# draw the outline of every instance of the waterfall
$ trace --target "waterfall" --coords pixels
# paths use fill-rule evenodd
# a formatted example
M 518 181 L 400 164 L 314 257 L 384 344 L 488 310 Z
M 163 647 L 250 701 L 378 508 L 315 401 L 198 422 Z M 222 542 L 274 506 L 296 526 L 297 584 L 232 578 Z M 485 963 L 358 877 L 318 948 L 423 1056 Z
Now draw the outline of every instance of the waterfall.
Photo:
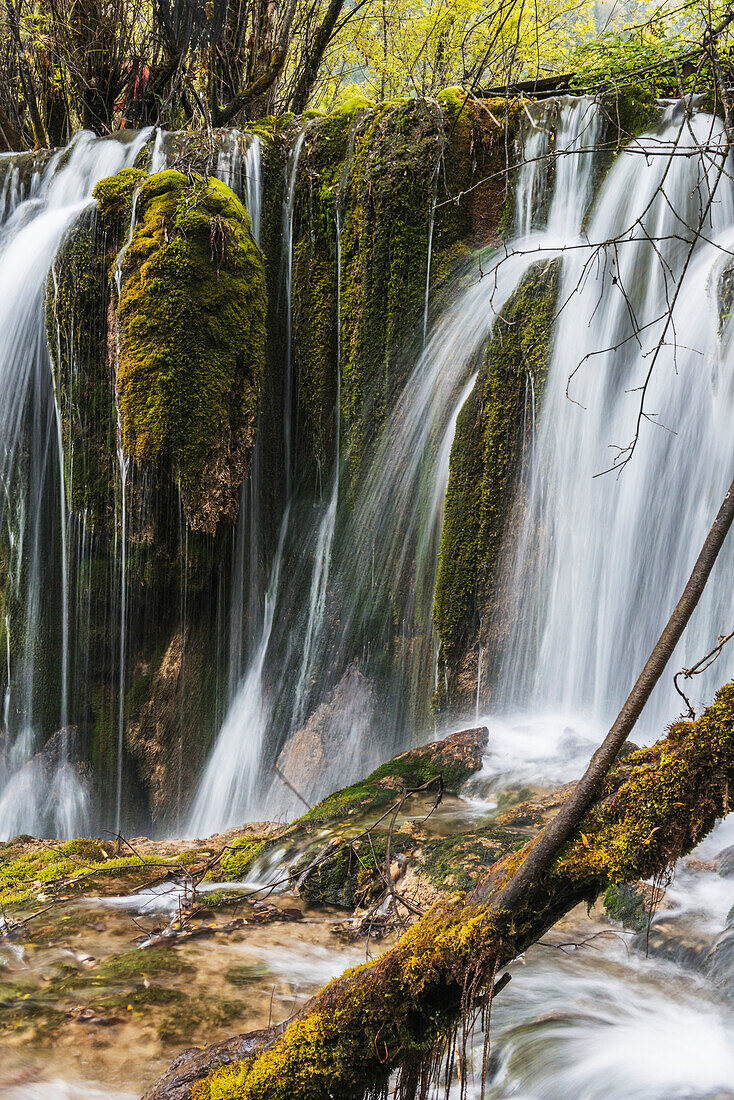
M 262 167 L 262 146 L 261 139 L 256 135 L 250 135 L 245 158 L 245 204 L 251 218 L 253 236 L 257 244 L 261 246 L 262 228 L 262 196 L 263 190 Z
M 7 638 L 8 679 L 0 777 L 0 837 L 24 831 L 60 836 L 79 835 L 88 820 L 88 794 L 74 763 L 69 728 L 69 632 L 76 592 L 70 582 L 70 553 L 60 412 L 49 359 L 43 309 L 44 288 L 57 251 L 69 229 L 92 203 L 92 191 L 97 181 L 132 163 L 150 135 L 146 130 L 131 140 L 97 139 L 87 132 L 78 134 L 68 149 L 48 158 L 40 173 L 34 170 L 28 190 L 19 184 L 14 165 L 6 167 L 4 194 L 5 217 L 0 232 L 0 435 L 3 441 L 0 465 L 3 500 L 0 506 L 0 533 L 9 547 L 8 598 L 24 606 L 22 637 Z M 60 647 L 58 695 L 55 708 L 41 689 L 44 647 Z M 60 596 L 59 631 L 49 636 L 51 609 Z M 47 742 L 42 755 L 35 755 L 54 730 L 61 731 Z
M 282 229 L 283 251 L 281 263 L 285 299 L 286 331 L 284 418 L 284 462 L 286 474 L 286 503 L 281 522 L 277 548 L 270 572 L 259 633 L 253 635 L 251 614 L 247 616 L 252 642 L 244 673 L 237 675 L 237 664 L 230 664 L 230 697 L 228 709 L 195 796 L 188 827 L 192 834 L 205 835 L 244 820 L 256 810 L 263 751 L 272 723 L 274 704 L 265 686 L 264 674 L 281 594 L 281 577 L 288 536 L 291 511 L 292 389 L 292 311 L 293 225 L 298 165 L 307 130 L 307 125 L 299 133 L 287 164 Z M 257 548 L 251 547 L 250 557 L 253 567 L 246 587 L 244 571 L 245 541 L 248 535 L 243 516 L 247 515 L 252 525 L 259 517 L 257 496 L 253 493 L 238 525 L 237 542 L 241 545 L 235 561 L 235 598 L 241 601 L 246 593 L 250 598 L 250 610 L 254 611 L 252 598 L 257 584 Z M 242 634 L 231 649 L 231 662 L 244 656 Z M 253 455 L 253 475 L 257 477 L 262 457 L 260 444 Z M 235 624 L 243 629 L 242 609 L 233 608 Z M 259 158 L 259 145 L 252 157 Z M 259 168 L 252 179 L 259 178 Z
M 429 309 L 433 239 L 435 224 L 436 203 L 437 201 L 435 190 L 431 202 L 429 219 L 427 260 L 423 318 L 423 346 L 425 346 L 427 339 L 429 319 Z
M 718 288 L 734 244 L 734 206 L 730 170 L 722 177 L 699 239 L 691 233 L 709 198 L 722 162 L 715 145 L 723 138 L 722 125 L 709 115 L 688 115 L 677 105 L 669 107 L 659 128 L 619 155 L 599 190 L 582 245 L 565 256 L 553 354 L 527 482 L 528 505 L 516 545 L 507 549 L 512 607 L 496 697 L 501 707 L 539 713 L 548 726 L 576 715 L 605 727 L 618 711 L 676 601 L 734 471 L 730 426 L 734 409 L 734 365 L 729 322 L 720 334 Z M 726 545 L 698 608 L 638 728 L 656 734 L 682 709 L 672 685 L 672 673 L 702 657 L 733 624 L 734 546 Z M 626 468 L 599 476 L 633 437 L 644 382 L 665 322 L 667 307 L 680 277 L 683 281 L 669 330 L 651 376 L 636 450 Z M 692 687 L 697 702 L 707 698 L 731 673 L 731 656 L 726 656 Z
M 519 713 L 547 727 L 595 728 L 613 717 L 669 612 L 734 470 L 728 440 L 734 397 L 729 360 L 734 352 L 734 321 L 720 318 L 719 300 L 734 239 L 734 198 L 727 174 L 721 179 L 699 240 L 686 229 L 706 206 L 718 172 L 720 123 L 672 104 L 654 130 L 606 164 L 600 107 L 590 97 L 566 97 L 527 107 L 512 182 L 516 227 L 513 239 L 479 251 L 457 277 L 454 301 L 429 321 L 432 249 L 441 229 L 435 194 L 428 210 L 428 260 L 413 349 L 405 349 L 399 386 L 365 451 L 359 479 L 348 480 L 341 421 L 343 235 L 345 170 L 336 185 L 327 266 L 335 263 L 337 372 L 333 451 L 318 483 L 302 460 L 307 447 L 293 353 L 294 243 L 303 241 L 312 163 L 298 176 L 310 122 L 296 134 L 285 167 L 280 249 L 274 257 L 282 332 L 273 336 L 250 475 L 241 488 L 239 521 L 212 577 L 216 734 L 186 826 L 200 836 L 260 814 L 290 813 L 295 807 L 272 766 L 318 713 L 319 734 L 341 746 L 306 791 L 314 799 L 404 746 L 421 725 L 431 726 L 430 689 L 437 676 L 437 639 L 431 613 L 455 425 L 470 395 L 476 402 L 480 361 L 497 318 L 535 264 L 561 258 L 558 308 L 545 387 L 528 370 L 520 397 L 523 464 L 517 520 L 497 572 L 505 587 L 497 602 L 509 614 L 498 653 L 489 612 L 479 630 L 477 682 L 465 696 L 474 721 L 488 695 L 508 730 Z M 0 836 L 21 830 L 69 835 L 92 825 L 91 788 L 75 762 L 100 745 L 106 775 L 93 777 L 109 823 L 124 828 L 135 793 L 133 730 L 137 684 L 157 669 L 142 623 L 149 609 L 133 578 L 145 565 L 146 511 L 158 489 L 119 443 L 112 464 L 109 540 L 91 510 L 74 503 L 86 460 L 72 448 L 66 387 L 75 385 L 76 360 L 55 375 L 48 356 L 63 361 L 61 327 L 46 333 L 42 297 L 62 285 L 54 260 L 70 229 L 92 216 L 94 182 L 136 161 L 151 132 L 123 140 L 80 134 L 64 153 L 20 156 L 0 164 L 0 380 L 0 549 L 7 581 L 0 622 L 5 691 L 0 759 Z M 218 132 L 216 171 L 243 198 L 256 240 L 263 236 L 263 145 L 254 134 Z M 726 549 L 673 665 L 690 665 L 733 627 L 729 591 L 734 552 Z M 197 626 L 193 586 L 189 600 L 189 530 L 178 512 L 180 680 L 195 667 L 187 631 Z M 632 461 L 620 472 L 597 477 L 632 436 L 642 383 L 664 326 L 665 306 L 680 275 L 684 282 L 645 397 L 646 414 Z M 646 723 L 657 731 L 681 708 L 668 681 L 654 695 Z M 159 131 L 148 149 L 152 169 L 166 166 L 182 138 Z M 188 782 L 181 719 L 176 752 L 179 813 Z M 695 688 L 695 703 L 726 677 L 727 654 Z M 89 701 L 98 666 L 106 669 L 103 699 Z M 192 532 L 191 581 L 200 548 Z
M 263 673 L 272 633 L 275 613 L 280 591 L 281 575 L 290 508 L 286 507 L 282 521 L 278 545 L 265 598 L 263 619 L 259 641 L 240 686 L 229 708 L 199 786 L 189 820 L 189 831 L 195 835 L 206 835 L 243 822 L 257 805 L 258 783 L 263 748 L 269 728 L 271 709 L 264 686 Z
M 268 613 L 279 607 L 254 646 L 209 760 L 189 823 L 197 836 L 260 813 L 291 812 L 297 807 L 277 778 L 267 795 L 259 793 L 256 772 L 263 769 L 265 741 L 272 747 L 297 730 L 306 715 L 329 703 L 334 682 L 358 661 L 360 668 L 391 641 L 397 616 L 400 649 L 397 672 L 379 685 L 380 719 L 369 731 L 369 744 L 361 744 L 360 723 L 348 750 L 321 779 L 330 787 L 355 779 L 355 768 L 368 767 L 406 742 L 405 715 L 413 709 L 427 715 L 427 690 L 435 674 L 436 649 L 432 621 L 432 601 L 451 447 L 457 418 L 476 381 L 476 357 L 488 338 L 494 321 L 531 266 L 576 239 L 591 195 L 593 156 L 576 151 L 594 143 L 601 123 L 594 101 L 582 97 L 566 102 L 554 143 L 561 154 L 553 176 L 556 186 L 543 231 L 532 230 L 501 253 L 486 254 L 460 297 L 437 321 L 387 419 L 352 506 L 357 522 L 339 530 L 337 477 L 316 525 L 281 538 L 268 589 Z M 283 230 L 288 349 L 286 371 L 290 369 L 290 316 L 295 175 L 306 132 L 302 129 L 291 152 L 286 179 Z M 296 604 L 274 590 L 273 580 L 289 584 L 291 596 L 299 590 L 295 580 L 286 581 L 292 570 L 309 597 L 301 620 Z M 286 668 L 295 663 L 294 679 L 280 673 L 266 691 L 262 679 L 267 667 L 263 647 Z M 556 126 L 557 110 L 542 118 L 539 125 Z M 337 594 L 333 617 L 328 614 L 329 591 Z M 533 160 L 519 172 L 532 174 L 537 168 Z M 304 561 L 311 562 L 308 580 L 304 579 Z M 337 252 L 341 233 L 337 203 Z M 348 725 L 349 713 L 334 720 Z M 309 788 L 314 796 L 326 790 Z

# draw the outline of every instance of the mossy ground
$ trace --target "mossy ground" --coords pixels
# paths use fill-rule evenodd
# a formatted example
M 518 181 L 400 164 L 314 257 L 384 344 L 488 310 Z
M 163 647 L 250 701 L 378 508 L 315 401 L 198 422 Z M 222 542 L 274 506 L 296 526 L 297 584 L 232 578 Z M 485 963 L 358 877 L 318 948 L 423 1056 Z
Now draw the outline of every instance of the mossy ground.
M 104 894 L 127 893 L 144 882 L 166 875 L 167 871 L 200 864 L 204 858 L 201 851 L 194 850 L 172 855 L 135 855 L 124 845 L 119 851 L 116 843 L 82 839 L 59 843 L 20 836 L 0 844 L 0 907 L 8 915 L 15 909 L 26 907 L 32 902 L 34 908 L 53 898 L 91 892 Z

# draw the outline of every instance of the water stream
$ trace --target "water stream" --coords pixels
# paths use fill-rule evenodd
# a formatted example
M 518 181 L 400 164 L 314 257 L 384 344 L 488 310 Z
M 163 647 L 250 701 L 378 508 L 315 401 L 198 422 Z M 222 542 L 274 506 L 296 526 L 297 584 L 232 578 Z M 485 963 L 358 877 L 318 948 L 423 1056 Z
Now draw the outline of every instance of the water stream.
M 14 599 L 25 604 L 23 636 L 8 654 L 9 676 L 6 699 L 7 737 L 2 764 L 5 779 L 0 788 L 0 836 L 26 832 L 78 835 L 88 825 L 88 801 L 84 785 L 70 757 L 69 714 L 69 625 L 76 597 L 69 580 L 70 546 L 59 407 L 53 381 L 45 335 L 42 294 L 57 251 L 68 230 L 91 203 L 95 182 L 131 164 L 149 137 L 147 130 L 130 141 L 94 138 L 90 133 L 78 133 L 68 151 L 56 153 L 33 179 L 28 196 L 16 187 L 9 193 L 0 234 L 0 377 L 3 386 L 0 401 L 0 479 L 4 488 L 0 524 L 6 531 L 12 559 L 11 582 Z M 34 758 L 42 731 L 37 677 L 43 676 L 40 652 L 47 626 L 48 606 L 60 591 L 61 623 L 58 709 L 54 727 L 61 731 L 53 750 L 44 758 Z M 26 437 L 25 425 L 34 425 Z
M 717 141 L 721 124 L 705 114 L 689 119 L 674 106 L 648 144 L 650 158 L 622 152 L 598 191 L 583 245 L 565 257 L 552 361 L 527 480 L 529 502 L 517 544 L 509 549 L 510 636 L 504 651 L 497 695 L 505 709 L 532 707 L 535 714 L 585 712 L 603 727 L 615 715 L 676 601 L 734 470 L 728 426 L 733 412 L 732 357 L 728 329 L 719 333 L 718 283 L 734 241 L 734 198 L 729 178 L 723 176 L 697 241 L 684 224 L 695 226 L 722 164 L 719 155 L 665 156 L 674 145 L 681 151 Z M 695 663 L 730 629 L 734 547 L 725 547 L 708 588 L 672 662 L 672 670 Z M 668 675 L 646 708 L 643 729 L 655 736 L 681 708 Z M 626 468 L 603 474 L 633 437 L 641 393 L 656 345 L 663 341 L 645 396 L 645 414 L 634 453 Z M 708 699 L 732 666 L 728 658 L 695 684 L 696 701 Z M 670 329 L 664 333 L 666 304 L 687 262 Z M 551 211 L 550 224 L 565 214 Z
M 286 168 L 280 272 L 284 308 L 282 455 L 267 454 L 259 436 L 233 542 L 223 717 L 187 818 L 187 832 L 204 836 L 250 818 L 299 812 L 298 799 L 272 776 L 279 750 L 312 717 L 338 731 L 341 746 L 306 793 L 314 800 L 405 745 L 407 715 L 422 714 L 424 740 L 435 734 L 425 692 L 436 676 L 437 643 L 431 617 L 438 548 L 456 421 L 477 380 L 477 362 L 493 324 L 533 263 L 561 255 L 561 286 L 549 374 L 539 411 L 534 378 L 526 378 L 522 487 L 528 505 L 502 561 L 509 629 L 500 655 L 487 642 L 493 624 L 483 620 L 469 721 L 488 725 L 492 735 L 482 771 L 466 790 L 468 818 L 509 790 L 558 785 L 578 776 L 632 683 L 672 607 L 734 471 L 734 319 L 720 320 L 720 282 L 734 249 L 734 189 L 715 149 L 722 127 L 710 116 L 669 104 L 658 126 L 608 164 L 595 147 L 603 126 L 597 104 L 583 96 L 529 108 L 515 183 L 515 236 L 504 251 L 484 250 L 452 303 L 428 325 L 435 203 L 430 208 L 424 311 L 414 355 L 350 505 L 357 524 L 342 515 L 344 474 L 338 375 L 333 465 L 308 500 L 296 466 L 296 397 L 292 340 L 294 220 L 299 163 L 308 128 L 297 134 Z M 53 382 L 43 317 L 43 290 L 65 233 L 90 206 L 95 181 L 133 163 L 151 134 L 128 141 L 78 135 L 67 152 L 45 159 L 30 176 L 7 171 L 0 200 L 0 520 L 12 592 L 25 624 L 20 642 L 6 630 L 1 658 L 8 671 L 0 768 L 0 838 L 23 832 L 66 837 L 94 829 L 86 778 L 75 765 L 73 718 L 81 659 L 74 649 L 90 594 L 80 577 L 95 536 L 84 515 L 72 517 L 66 503 L 74 456 L 64 454 L 61 405 Z M 734 1024 L 726 953 L 734 892 L 710 860 L 734 841 L 726 823 L 695 853 L 700 865 L 682 864 L 654 923 L 650 957 L 601 914 L 573 913 L 552 938 L 513 965 L 513 981 L 496 1004 L 487 1097 L 558 1100 L 572 1090 L 585 1100 L 734 1096 Z M 121 828 L 126 797 L 123 751 L 128 636 L 127 558 L 134 466 L 118 447 L 120 523 L 107 583 L 118 676 L 111 706 L 116 738 L 114 824 Z M 691 664 L 734 628 L 734 545 L 726 548 L 670 669 Z M 232 132 L 221 139 L 216 172 L 246 201 L 256 241 L 263 240 L 263 153 L 259 138 Z M 347 957 L 315 942 L 293 948 L 279 942 L 272 969 L 314 964 L 294 995 L 338 970 Z M 77 1085 L 62 1073 L 42 1083 L 0 1085 L 9 1098 L 78 1098 L 108 1095 L 89 1074 Z M 655 738 L 682 707 L 667 675 L 653 696 L 634 738 Z M 49 604 L 58 609 L 54 713 L 42 713 L 40 649 L 52 619 Z M 264 487 L 273 468 L 282 472 L 283 494 L 268 558 Z M 696 707 L 731 676 L 733 656 L 727 651 L 693 691 Z M 334 213 L 339 363 L 341 367 L 342 218 L 338 195 Z M 181 623 L 184 636 L 188 610 L 188 533 L 182 529 Z M 398 673 L 377 670 L 380 641 L 394 639 Z M 153 169 L 165 167 L 174 145 L 159 131 L 152 148 Z M 633 437 L 644 384 L 644 414 L 629 464 L 608 474 Z M 60 731 L 50 751 L 38 756 L 47 729 Z M 681 279 L 670 326 L 665 311 Z M 691 938 L 704 943 L 691 963 Z

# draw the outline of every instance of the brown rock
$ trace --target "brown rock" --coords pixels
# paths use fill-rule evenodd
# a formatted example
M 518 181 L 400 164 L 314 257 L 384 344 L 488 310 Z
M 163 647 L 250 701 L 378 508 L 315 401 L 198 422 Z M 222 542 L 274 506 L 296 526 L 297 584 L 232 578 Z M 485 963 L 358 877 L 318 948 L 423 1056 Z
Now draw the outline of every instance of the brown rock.
M 277 760 L 277 767 L 310 804 L 315 803 L 325 794 L 368 773 L 379 761 L 373 758 L 372 737 L 375 696 L 373 686 L 353 664 L 347 670 L 339 682 L 308 720 L 286 743 Z M 294 804 L 293 808 L 302 813 L 303 805 Z

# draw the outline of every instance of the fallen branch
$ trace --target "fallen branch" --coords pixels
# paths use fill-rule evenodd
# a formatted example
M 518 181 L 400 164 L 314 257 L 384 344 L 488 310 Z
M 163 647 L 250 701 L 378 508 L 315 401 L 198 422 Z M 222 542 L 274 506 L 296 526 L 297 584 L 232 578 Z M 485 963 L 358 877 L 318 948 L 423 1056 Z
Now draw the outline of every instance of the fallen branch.
M 313 997 L 290 1023 L 238 1039 L 236 1058 L 230 1057 L 231 1046 L 223 1047 L 220 1062 L 216 1046 L 184 1055 L 146 1095 L 147 1100 L 326 1100 L 331 1097 L 372 1097 L 383 1093 L 391 1074 L 400 1070 L 404 1099 L 416 1096 L 411 1085 L 429 1065 L 437 1066 L 445 1041 L 487 996 L 493 977 L 580 901 L 592 902 L 611 883 L 631 882 L 654 875 L 691 850 L 729 809 L 729 791 L 734 780 L 734 684 L 729 684 L 696 723 L 679 722 L 653 747 L 636 751 L 615 764 L 574 838 L 523 894 L 509 921 L 493 904 L 535 843 L 500 860 L 473 892 L 437 905 L 376 962 L 347 972 Z

